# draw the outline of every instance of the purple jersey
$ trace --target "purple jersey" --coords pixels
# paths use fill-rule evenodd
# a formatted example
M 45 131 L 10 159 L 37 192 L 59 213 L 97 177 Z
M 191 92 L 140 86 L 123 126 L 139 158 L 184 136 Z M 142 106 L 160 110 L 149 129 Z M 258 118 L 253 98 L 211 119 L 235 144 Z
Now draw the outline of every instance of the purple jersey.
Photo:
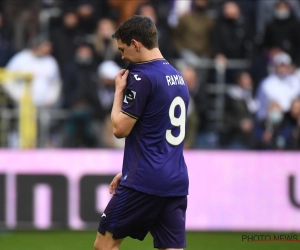
M 129 64 L 128 68 L 129 72 L 122 109 L 123 113 L 137 120 L 132 130 L 126 139 L 123 164 L 121 184 L 139 191 L 159 196 L 182 196 L 188 194 L 188 173 L 183 154 L 187 110 L 189 101 L 189 94 L 187 86 L 181 74 L 164 59 L 159 59 L 135 64 Z

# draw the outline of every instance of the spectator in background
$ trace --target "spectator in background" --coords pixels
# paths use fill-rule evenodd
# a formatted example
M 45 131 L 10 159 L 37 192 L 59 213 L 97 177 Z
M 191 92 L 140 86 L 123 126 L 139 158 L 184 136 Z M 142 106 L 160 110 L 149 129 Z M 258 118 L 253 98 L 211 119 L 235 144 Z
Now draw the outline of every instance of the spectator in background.
M 177 26 L 174 31 L 174 45 L 176 50 L 180 56 L 187 61 L 193 60 L 193 58 L 208 58 L 212 56 L 212 50 L 211 46 L 212 40 L 212 33 L 214 22 L 211 18 L 206 15 L 207 0 L 193 0 L 193 7 L 192 11 L 185 14 L 180 18 Z M 198 63 L 196 59 L 196 64 Z
M 117 17 L 117 24 L 119 24 L 123 22 L 134 15 L 136 12 L 137 7 L 142 3 L 147 2 L 147 0 L 140 0 L 128 1 L 112 0 L 108 0 L 108 4 L 110 7 L 118 12 Z
M 255 126 L 255 133 L 258 143 L 258 149 L 262 149 L 273 150 L 275 149 L 280 150 L 286 149 L 288 143 L 291 139 L 292 132 L 292 128 L 289 123 L 281 107 L 278 103 L 274 101 L 270 101 L 265 119 L 259 121 Z
M 258 119 L 261 120 L 265 119 L 267 114 L 268 108 L 271 101 L 276 102 L 279 106 L 283 112 L 288 112 L 291 106 L 292 101 L 300 95 L 300 82 L 299 78 L 292 69 L 292 62 L 291 58 L 288 54 L 284 52 L 280 52 L 274 56 L 273 60 L 274 68 L 274 73 L 272 73 L 264 79 L 258 87 L 257 99 L 259 104 L 259 109 L 257 115 Z
M 78 27 L 78 17 L 76 13 L 72 11 L 67 11 L 69 12 L 64 13 L 62 26 L 52 32 L 50 37 L 53 44 L 53 55 L 57 60 L 59 64 L 61 71 L 63 68 L 63 66 L 73 59 L 75 52 L 76 45 L 80 39 Z M 65 73 L 62 70 L 62 75 Z
M 97 129 L 98 123 L 104 118 L 103 111 L 99 102 L 97 94 L 98 89 L 96 80 L 97 78 L 97 65 L 95 61 L 94 53 L 92 47 L 86 43 L 81 43 L 77 48 L 73 60 L 66 65 L 63 88 L 63 108 L 71 110 L 71 114 L 66 123 L 65 132 L 64 147 L 87 147 L 91 148 L 101 146 L 101 139 Z
M 185 144 L 185 148 L 195 148 L 196 146 L 196 141 L 198 133 L 200 118 L 198 113 L 197 106 L 195 98 L 199 91 L 200 85 L 199 78 L 198 80 L 196 69 L 190 66 L 186 66 L 180 71 L 188 87 L 190 95 L 190 99 L 189 106 L 187 112 L 187 124 L 186 131 Z
M 190 98 L 190 102 L 187 114 L 188 115 L 188 119 L 186 131 L 186 135 L 185 148 L 195 148 L 199 147 L 206 148 L 207 144 L 206 140 L 209 136 L 207 132 L 207 112 L 209 104 L 208 99 L 206 87 L 207 87 L 206 83 L 201 81 L 201 78 L 195 67 L 187 64 L 183 64 L 178 66 L 180 71 L 186 82 L 189 90 Z
M 14 52 L 12 41 L 8 38 L 7 34 L 4 29 L 4 22 L 2 14 L 0 12 L 0 67 L 4 67 L 12 56 L 14 55 L 15 51 Z
M 242 17 L 241 11 L 237 3 L 233 1 L 228 1 L 223 4 L 222 13 L 219 19 L 217 20 L 214 31 L 214 49 L 215 59 L 218 64 L 226 65 L 228 59 L 249 59 L 250 54 L 252 47 L 251 35 L 249 31 L 249 27 L 246 20 Z M 228 71 L 226 79 L 227 82 L 233 82 L 234 80 L 235 71 Z
M 110 117 L 111 110 L 114 98 L 115 85 L 114 84 L 114 79 L 116 75 L 121 69 L 114 61 L 103 61 L 98 67 L 97 72 L 98 80 L 98 84 L 97 91 L 100 104 L 101 105 L 104 119 L 107 117 Z
M 249 1 L 241 0 L 235 0 L 235 1 L 239 6 L 241 10 L 243 16 L 247 21 L 249 29 L 252 35 L 254 36 L 256 32 L 256 24 L 257 12 L 257 8 L 258 2 L 261 0 L 253 0 Z
M 31 90 L 31 94 L 33 102 L 36 107 L 48 108 L 57 107 L 60 95 L 61 85 L 59 70 L 57 62 L 54 57 L 51 56 L 52 45 L 48 38 L 42 35 L 40 35 L 31 40 L 29 49 L 25 49 L 14 55 L 8 63 L 6 69 L 13 72 L 27 72 L 32 74 L 33 78 L 30 86 Z M 6 81 L 3 87 L 9 97 L 18 105 L 24 94 L 25 85 L 25 81 L 18 79 L 14 80 Z
M 95 50 L 96 55 L 99 62 L 99 63 L 108 60 L 112 60 L 117 62 L 121 67 L 125 67 L 125 65 L 122 59 L 117 45 L 112 37 L 116 29 L 116 25 L 114 21 L 110 19 L 106 18 L 105 18 L 98 20 L 96 32 L 93 37 L 93 43 Z
M 78 5 L 77 9 L 77 13 L 79 20 L 79 31 L 82 36 L 89 35 L 91 34 L 95 31 L 97 22 L 95 18 L 95 14 L 94 11 L 95 11 L 92 5 L 87 3 L 82 3 Z
M 20 1 L 4 0 L 3 3 L 3 14 L 5 21 L 5 25 L 7 26 L 7 30 L 9 38 L 12 39 L 14 48 L 19 51 L 27 47 L 28 42 L 38 35 L 39 31 L 39 22 L 40 4 L 40 0 L 24 0 Z
M 192 7 L 192 0 L 179 1 L 177 0 L 171 0 L 170 3 L 170 8 L 168 18 L 168 23 L 170 27 L 175 28 L 178 24 L 180 18 L 185 14 L 191 11 Z
M 3 18 L 1 11 L 0 14 L 0 68 L 5 67 L 7 63 L 14 54 L 15 52 L 13 48 L 13 45 L 11 40 L 9 39 L 5 30 Z M 6 107 L 10 107 L 14 104 L 12 104 L 10 99 L 7 95 L 2 87 L 3 86 L 0 86 L 0 107 L 2 108 Z M 1 141 L 5 141 L 8 134 L 10 134 L 6 130 L 5 133 L 0 133 L 0 139 Z M 5 120 L 3 116 L 0 116 L 0 126 L 4 127 L 3 126 L 4 123 L 5 125 Z M 13 127 L 12 122 L 9 127 Z M 13 128 L 8 128 L 11 129 Z
M 72 9 L 74 10 L 78 8 L 79 6 L 84 5 L 88 5 L 92 7 L 93 11 L 93 15 L 95 18 L 97 20 L 104 17 L 110 17 L 112 13 L 111 12 L 111 8 L 109 8 L 108 1 L 110 0 L 98 0 L 100 1 L 92 0 L 71 0 L 73 1 L 67 0 L 55 0 L 53 1 L 58 1 L 61 6 L 62 6 L 62 10 L 65 11 Z M 54 0 L 50 0 L 52 1 Z
M 125 138 L 117 139 L 113 134 L 111 123 L 111 117 L 110 115 L 114 99 L 115 89 L 115 77 L 121 69 L 114 61 L 104 61 L 99 65 L 98 70 L 98 95 L 99 101 L 103 111 L 104 118 L 102 124 L 102 130 L 99 132 L 102 134 L 103 142 L 103 146 L 106 148 L 124 148 Z
M 279 50 L 283 50 L 289 54 L 297 65 L 300 65 L 300 32 L 299 28 L 300 24 L 292 13 L 291 7 L 288 2 L 284 1 L 278 1 L 274 6 L 273 12 L 274 14 L 274 18 L 266 27 L 264 35 L 263 34 L 262 48 L 266 49 L 266 55 L 268 59 L 271 58 L 274 53 Z
M 258 0 L 257 5 L 257 9 L 256 14 L 257 12 L 256 23 L 256 36 L 259 42 L 262 38 L 266 28 L 267 24 L 273 21 L 275 16 L 280 16 L 280 12 L 274 12 L 274 6 L 279 3 L 282 2 L 286 2 L 290 7 L 291 15 L 295 16 L 298 21 L 300 20 L 300 4 L 298 0 L 285 0 L 287 1 L 281 0 Z
M 291 139 L 288 144 L 288 148 L 290 149 L 299 150 L 300 148 L 300 98 L 296 98 L 292 103 L 290 111 L 290 115 L 292 120 L 291 122 L 292 128 L 292 134 Z
M 245 71 L 241 71 L 237 76 L 236 80 L 236 84 L 229 87 L 226 95 L 225 108 L 225 125 L 227 129 L 227 135 L 228 145 L 229 149 L 253 149 L 256 143 L 253 136 L 253 132 L 255 121 L 255 114 L 258 110 L 258 106 L 256 102 L 253 97 L 253 82 L 250 74 Z
M 137 7 L 136 14 L 148 17 L 154 22 L 157 28 L 158 34 L 158 40 L 159 46 L 163 56 L 168 60 L 172 58 L 173 52 L 172 44 L 170 43 L 171 31 L 169 27 L 162 22 L 158 22 L 158 18 L 156 10 L 154 6 L 149 2 L 145 2 L 147 3 L 143 3 Z

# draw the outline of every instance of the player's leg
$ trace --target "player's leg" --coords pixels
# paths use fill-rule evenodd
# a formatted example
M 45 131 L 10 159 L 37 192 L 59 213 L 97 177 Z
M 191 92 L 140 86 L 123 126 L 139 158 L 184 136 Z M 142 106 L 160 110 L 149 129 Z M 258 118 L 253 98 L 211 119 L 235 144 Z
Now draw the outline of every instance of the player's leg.
M 95 249 L 101 249 L 105 246 L 110 247 L 115 247 L 114 250 L 118 248 L 124 238 L 128 236 L 135 239 L 143 240 L 153 225 L 163 205 L 166 198 L 151 195 L 144 193 L 122 186 L 118 186 L 115 193 L 111 199 L 103 213 L 99 224 L 97 238 L 95 244 Z
M 98 233 L 97 231 L 97 236 L 94 245 L 94 249 L 97 250 L 119 250 L 119 248 L 123 239 L 113 239 L 113 234 L 107 231 L 106 230 L 105 235 Z
M 154 239 L 154 247 L 163 250 L 171 250 L 175 249 L 177 250 L 186 248 L 186 234 L 185 225 L 187 202 L 187 197 L 185 196 L 183 197 L 169 197 L 162 208 L 153 226 L 150 231 Z

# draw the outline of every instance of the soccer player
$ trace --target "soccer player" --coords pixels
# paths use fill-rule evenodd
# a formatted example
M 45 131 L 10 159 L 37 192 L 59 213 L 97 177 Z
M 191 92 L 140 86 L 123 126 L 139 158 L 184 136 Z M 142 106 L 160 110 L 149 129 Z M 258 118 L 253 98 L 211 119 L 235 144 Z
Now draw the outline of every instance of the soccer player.
M 94 246 L 96 250 L 118 250 L 123 239 L 128 236 L 136 239 L 143 240 L 149 230 L 154 239 L 154 247 L 160 249 L 182 249 L 186 246 L 185 231 L 185 223 L 189 180 L 187 168 L 183 154 L 183 149 L 185 134 L 187 109 L 189 101 L 189 95 L 187 86 L 181 74 L 164 59 L 158 47 L 157 29 L 154 24 L 149 18 L 141 16 L 134 16 L 119 26 L 113 36 L 117 41 L 118 47 L 122 54 L 122 59 L 129 62 L 129 66 L 118 73 L 115 79 L 115 96 L 111 116 L 114 135 L 119 138 L 126 137 L 122 172 L 117 175 L 110 184 L 110 191 L 113 195 L 101 217 L 96 240 Z

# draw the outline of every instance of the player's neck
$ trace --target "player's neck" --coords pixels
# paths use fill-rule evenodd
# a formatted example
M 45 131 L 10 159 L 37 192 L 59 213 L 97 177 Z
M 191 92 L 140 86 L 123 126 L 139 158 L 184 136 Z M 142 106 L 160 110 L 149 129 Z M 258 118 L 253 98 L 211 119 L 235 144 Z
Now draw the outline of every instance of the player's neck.
M 163 57 L 159 49 L 157 48 L 155 48 L 151 50 L 144 49 L 141 54 L 140 59 L 141 62 L 149 61 L 160 58 L 164 58 Z

